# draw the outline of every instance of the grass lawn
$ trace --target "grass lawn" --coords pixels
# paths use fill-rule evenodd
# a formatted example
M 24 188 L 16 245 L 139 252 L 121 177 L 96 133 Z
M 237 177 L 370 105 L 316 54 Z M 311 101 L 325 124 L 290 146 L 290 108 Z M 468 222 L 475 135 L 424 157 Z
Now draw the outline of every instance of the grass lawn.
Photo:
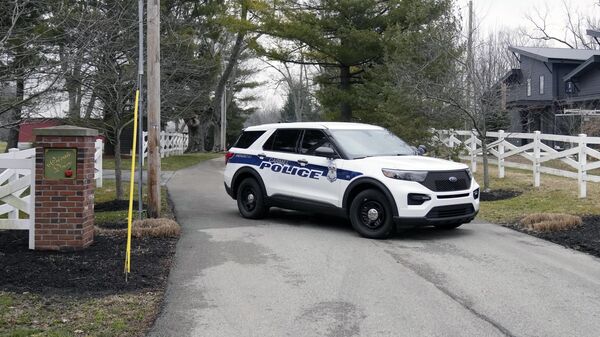
M 5 142 L 0 142 L 0 153 L 4 153 L 6 150 L 7 143 Z
M 195 165 L 205 160 L 222 157 L 223 153 L 186 153 L 186 154 L 162 158 L 161 163 L 161 170 L 166 171 L 174 171 Z M 115 163 L 114 158 L 105 157 L 103 160 L 103 168 L 113 170 L 115 169 Z M 131 158 L 122 159 L 121 169 L 126 170 L 131 169 Z M 144 163 L 144 169 L 147 165 L 147 159 Z
M 510 224 L 515 223 L 527 214 L 545 212 L 565 213 L 575 215 L 600 215 L 600 183 L 587 182 L 587 199 L 578 199 L 578 191 L 577 180 L 542 174 L 541 179 L 541 185 L 538 189 L 533 187 L 533 173 L 529 171 L 506 168 L 505 178 L 501 179 L 497 178 L 497 169 L 494 165 L 490 165 L 491 189 L 506 189 L 523 192 L 520 196 L 510 199 L 496 201 L 482 202 L 479 217 L 494 223 Z M 483 168 L 481 163 L 475 176 L 481 186 L 483 180 Z
M 103 296 L 83 296 L 43 295 L 37 294 L 4 292 L 0 291 L 0 336 L 14 337 L 31 336 L 66 337 L 97 336 L 142 336 L 147 326 L 151 324 L 161 302 L 162 294 L 154 293 L 131 293 Z

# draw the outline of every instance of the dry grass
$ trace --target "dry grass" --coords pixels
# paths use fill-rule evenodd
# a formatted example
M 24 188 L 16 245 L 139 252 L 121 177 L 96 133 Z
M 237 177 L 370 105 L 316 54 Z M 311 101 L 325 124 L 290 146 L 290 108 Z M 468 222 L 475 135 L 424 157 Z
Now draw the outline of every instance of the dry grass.
M 160 218 L 156 219 L 146 219 L 133 221 L 132 228 L 132 237 L 145 237 L 170 238 L 179 237 L 181 229 L 180 225 L 173 220 L 164 218 Z M 98 233 L 114 235 L 127 235 L 127 229 L 108 229 L 96 227 L 96 232 Z
M 534 213 L 524 217 L 521 221 L 522 225 L 529 230 L 544 232 L 565 230 L 577 227 L 581 225 L 582 221 L 581 217 L 567 214 L 557 213 Z

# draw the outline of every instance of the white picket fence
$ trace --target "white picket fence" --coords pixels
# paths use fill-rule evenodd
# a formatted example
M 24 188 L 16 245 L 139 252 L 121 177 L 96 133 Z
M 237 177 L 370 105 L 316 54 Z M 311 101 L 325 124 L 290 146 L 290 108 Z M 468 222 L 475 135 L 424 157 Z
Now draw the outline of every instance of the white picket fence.
M 600 176 L 588 174 L 588 171 L 600 168 L 600 152 L 592 147 L 600 148 L 600 137 L 588 137 L 585 133 L 577 136 L 569 136 L 549 134 L 543 134 L 538 131 L 531 133 L 511 133 L 501 130 L 497 132 L 488 132 L 486 136 L 489 140 L 488 145 L 488 153 L 490 157 L 490 163 L 497 165 L 499 178 L 505 178 L 505 167 L 509 167 L 532 170 L 534 187 L 540 187 L 542 173 L 577 179 L 579 190 L 579 197 L 584 199 L 587 195 L 587 182 L 600 182 Z M 475 130 L 470 131 L 458 130 L 438 130 L 434 132 L 437 138 L 447 146 L 451 148 L 462 146 L 468 156 L 461 159 L 470 160 L 473 173 L 477 171 L 477 164 L 482 154 L 481 142 L 478 138 Z M 561 169 L 543 166 L 544 163 L 553 160 L 558 160 L 577 171 L 573 172 Z M 525 159 L 527 164 L 505 160 L 513 156 L 518 156 Z M 520 146 L 514 144 L 527 143 Z M 588 162 L 588 156 L 593 160 Z
M 35 249 L 35 165 L 36 149 L 34 148 L 23 150 L 12 148 L 8 153 L 0 154 L 0 218 L 0 230 L 29 230 L 29 249 Z M 102 140 L 97 140 L 95 144 L 95 173 L 94 178 L 98 187 L 102 187 L 102 154 L 104 146 Z
M 182 155 L 187 148 L 189 139 L 188 133 L 169 132 L 161 131 L 160 136 L 160 142 L 161 148 L 160 152 L 161 158 L 167 157 L 175 155 Z M 148 132 L 144 131 L 143 134 L 143 140 L 142 163 L 148 155 Z

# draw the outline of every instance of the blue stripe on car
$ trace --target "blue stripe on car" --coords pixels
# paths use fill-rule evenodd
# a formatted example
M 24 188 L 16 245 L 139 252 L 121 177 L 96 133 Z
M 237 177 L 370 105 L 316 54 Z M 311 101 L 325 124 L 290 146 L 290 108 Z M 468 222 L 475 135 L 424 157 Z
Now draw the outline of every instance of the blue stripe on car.
M 263 162 L 268 162 L 289 165 L 287 166 L 301 168 L 310 170 L 311 171 L 320 171 L 322 176 L 327 176 L 329 170 L 327 166 L 309 164 L 302 166 L 298 162 L 294 161 L 269 157 L 260 158 L 256 155 L 242 154 L 234 154 L 234 156 L 229 159 L 228 163 L 243 164 L 260 167 Z M 351 180 L 363 174 L 360 172 L 341 169 L 336 169 L 336 175 L 338 180 Z

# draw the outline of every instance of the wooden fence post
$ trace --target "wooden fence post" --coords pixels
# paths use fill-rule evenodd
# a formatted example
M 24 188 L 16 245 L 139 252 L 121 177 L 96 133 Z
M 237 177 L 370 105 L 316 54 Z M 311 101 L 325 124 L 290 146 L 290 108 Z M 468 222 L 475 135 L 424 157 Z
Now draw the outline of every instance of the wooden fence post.
M 505 137 L 505 133 L 503 129 L 498 131 L 499 135 L 498 154 L 499 154 L 498 161 L 498 177 L 500 178 L 504 178 L 505 176 L 505 171 L 504 160 L 505 160 L 503 156 L 505 151 L 504 141 Z
M 584 169 L 587 164 L 587 158 L 586 149 L 587 145 L 586 140 L 587 134 L 579 134 L 579 149 L 578 160 L 579 164 L 578 171 L 579 198 L 586 198 L 587 192 L 587 171 Z
M 534 175 L 534 187 L 540 187 L 540 167 L 541 165 L 539 160 L 540 158 L 540 136 L 541 132 L 539 131 L 534 131 L 534 144 L 533 148 L 534 152 L 533 171 Z
M 472 128 L 471 135 L 471 140 L 470 138 L 471 144 L 470 143 L 471 149 L 471 163 L 472 171 L 473 173 L 477 172 L 477 138 L 475 135 L 477 130 L 473 129 Z
M 8 219 L 12 220 L 16 220 L 19 219 L 19 209 L 11 206 L 12 210 L 8 213 Z M 19 169 L 14 169 L 14 173 L 12 174 L 8 180 L 8 184 L 10 184 L 18 180 L 20 171 Z M 16 148 L 12 148 L 8 150 L 10 157 L 11 158 L 15 159 L 16 157 L 16 152 L 17 154 L 20 150 Z M 33 178 L 32 181 L 34 180 Z
M 454 129 L 450 129 L 448 133 L 448 147 L 452 149 L 454 148 L 454 142 L 453 138 L 454 134 Z
M 160 134 L 160 145 L 161 143 L 160 150 L 160 158 L 164 158 L 165 156 L 165 152 L 166 146 L 165 141 L 166 137 L 166 133 L 163 131 L 161 131 Z
M 96 187 L 99 188 L 103 186 L 103 158 L 104 142 L 101 140 L 96 140 L 95 143 L 95 152 L 96 150 L 95 157 L 96 157 L 98 151 L 100 151 L 99 155 L 95 160 L 95 170 L 99 170 L 99 174 L 97 179 L 96 180 Z

